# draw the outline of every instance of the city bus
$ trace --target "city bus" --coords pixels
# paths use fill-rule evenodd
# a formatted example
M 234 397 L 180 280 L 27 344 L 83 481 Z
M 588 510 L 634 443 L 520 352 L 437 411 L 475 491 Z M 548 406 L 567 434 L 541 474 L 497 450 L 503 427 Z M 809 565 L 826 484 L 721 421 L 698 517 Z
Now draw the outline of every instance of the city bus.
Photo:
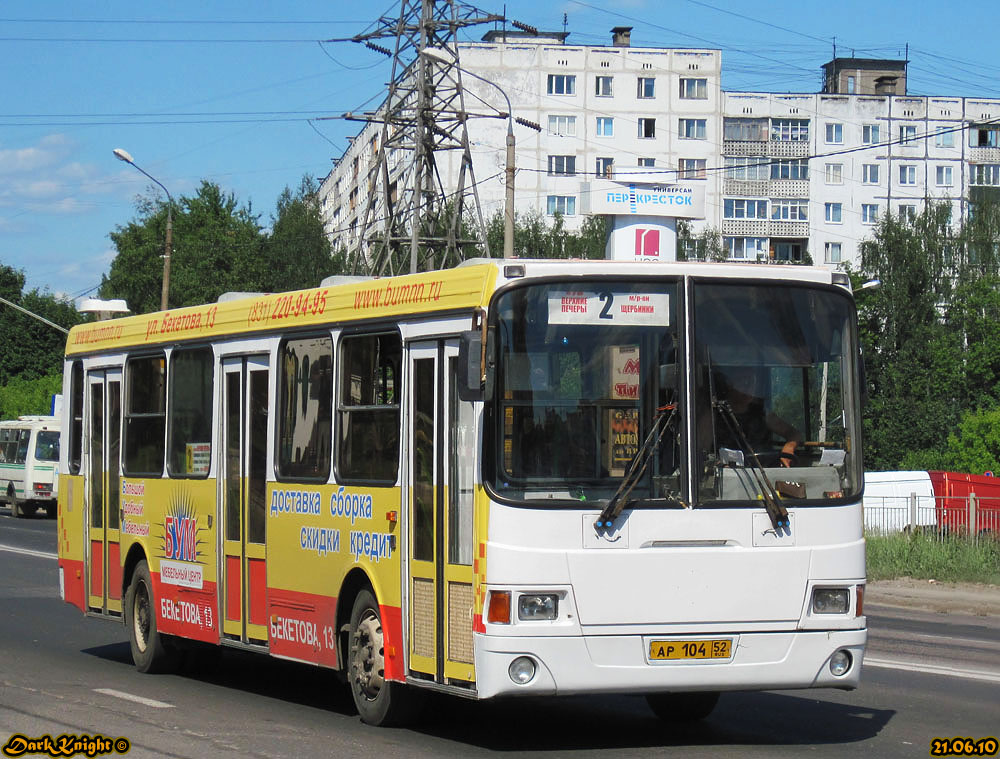
M 376 279 L 326 282 L 316 289 L 258 296 L 80 325 L 67 338 L 58 530 L 60 595 L 87 614 L 123 623 L 139 671 L 167 671 L 193 640 L 335 669 L 347 680 L 362 721 L 375 725 L 406 722 L 426 690 L 470 698 L 610 693 L 641 694 L 664 721 L 707 717 L 722 691 L 857 687 L 866 643 L 858 343 L 854 300 L 845 275 L 811 267 L 679 262 L 654 265 L 611 261 L 480 260 L 447 270 Z M 736 377 L 753 377 L 753 402 L 738 394 Z
M 57 468 L 59 460 L 60 420 L 54 416 L 21 416 L 16 420 L 0 421 L 0 500 L 7 502 L 13 517 L 32 516 L 39 509 L 44 509 L 49 518 L 56 517 L 58 481 Z

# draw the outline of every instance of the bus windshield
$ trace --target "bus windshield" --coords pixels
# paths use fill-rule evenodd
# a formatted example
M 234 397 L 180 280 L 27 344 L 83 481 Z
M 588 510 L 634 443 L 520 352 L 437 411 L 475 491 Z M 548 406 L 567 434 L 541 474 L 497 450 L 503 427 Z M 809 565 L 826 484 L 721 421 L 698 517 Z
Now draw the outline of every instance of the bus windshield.
M 857 454 L 858 407 L 855 390 L 853 307 L 848 296 L 838 291 L 787 285 L 700 283 L 694 286 L 694 367 L 698 501 L 756 501 L 761 495 L 758 474 L 765 474 L 783 499 L 823 500 L 856 497 L 861 490 L 861 463 Z
M 780 283 L 694 283 L 691 332 L 685 328 L 679 281 L 666 280 L 554 283 L 514 288 L 499 296 L 494 312 L 497 355 L 494 403 L 487 415 L 487 438 L 493 449 L 484 472 L 497 495 L 515 500 L 550 501 L 553 505 L 610 499 L 635 461 L 640 477 L 629 483 L 629 504 L 665 506 L 760 505 L 763 487 L 788 501 L 825 502 L 857 497 L 861 480 L 856 446 L 858 423 L 853 305 L 848 295 L 837 290 Z M 684 364 L 682 345 L 692 338 L 693 365 Z
M 495 313 L 499 354 L 494 447 L 495 486 L 499 494 L 513 498 L 587 501 L 611 497 L 657 415 L 676 409 L 679 333 L 677 280 L 641 282 L 562 283 L 517 288 L 500 296 Z M 682 486 L 676 415 L 658 440 L 642 485 L 632 492 L 632 499 L 678 499 Z

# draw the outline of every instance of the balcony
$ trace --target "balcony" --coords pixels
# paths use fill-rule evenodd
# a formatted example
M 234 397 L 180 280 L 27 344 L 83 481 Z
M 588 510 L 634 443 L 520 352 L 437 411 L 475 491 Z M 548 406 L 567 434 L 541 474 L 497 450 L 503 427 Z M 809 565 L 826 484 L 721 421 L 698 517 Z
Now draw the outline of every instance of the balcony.
M 1000 163 L 1000 147 L 969 147 L 968 160 L 971 163 Z

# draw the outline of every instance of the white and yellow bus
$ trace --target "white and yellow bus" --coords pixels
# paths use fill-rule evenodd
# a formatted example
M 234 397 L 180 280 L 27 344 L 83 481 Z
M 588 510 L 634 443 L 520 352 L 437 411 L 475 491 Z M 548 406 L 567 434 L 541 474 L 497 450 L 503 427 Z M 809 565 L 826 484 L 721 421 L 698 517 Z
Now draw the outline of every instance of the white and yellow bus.
M 701 719 L 727 690 L 857 687 L 867 635 L 862 603 L 865 580 L 856 313 L 847 278 L 822 269 L 790 266 L 493 260 L 413 275 L 344 283 L 77 326 L 67 340 L 59 528 L 60 593 L 87 614 L 123 621 L 140 671 L 165 670 L 188 638 L 342 670 L 364 721 L 384 725 L 405 719 L 422 688 L 474 698 L 618 692 L 643 693 L 664 720 Z
M 9 505 L 12 517 L 31 516 L 39 509 L 44 509 L 50 518 L 56 516 L 60 430 L 60 420 L 54 416 L 21 416 L 16 420 L 0 421 L 0 499 Z

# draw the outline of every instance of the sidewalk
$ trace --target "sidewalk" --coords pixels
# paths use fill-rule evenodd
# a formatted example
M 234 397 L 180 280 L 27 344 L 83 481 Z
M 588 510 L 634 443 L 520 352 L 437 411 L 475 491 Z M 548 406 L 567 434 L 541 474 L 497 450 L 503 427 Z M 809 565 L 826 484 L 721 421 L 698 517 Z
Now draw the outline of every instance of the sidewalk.
M 880 605 L 919 609 L 941 613 L 962 613 L 983 616 L 1000 616 L 1000 586 L 966 583 L 947 583 L 907 578 L 869 582 L 866 588 L 864 601 L 865 605 Z

